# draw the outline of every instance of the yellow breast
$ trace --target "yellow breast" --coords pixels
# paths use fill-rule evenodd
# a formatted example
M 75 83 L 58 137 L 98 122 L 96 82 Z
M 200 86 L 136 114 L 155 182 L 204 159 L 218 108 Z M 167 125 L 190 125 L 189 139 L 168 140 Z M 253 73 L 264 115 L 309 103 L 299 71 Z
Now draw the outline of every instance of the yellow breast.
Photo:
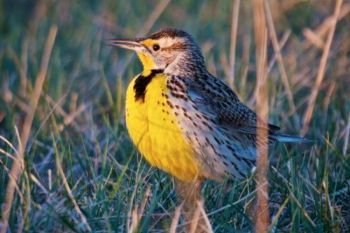
M 194 180 L 198 175 L 199 165 L 195 158 L 192 147 L 186 142 L 177 121 L 176 117 L 166 102 L 166 96 L 168 92 L 166 85 L 166 81 L 167 77 L 162 74 L 156 74 L 147 85 L 144 98 L 135 98 L 135 91 L 134 87 L 137 77 L 132 80 L 127 89 L 126 104 L 126 122 L 129 133 L 132 140 L 140 152 L 150 164 L 163 170 L 182 180 Z

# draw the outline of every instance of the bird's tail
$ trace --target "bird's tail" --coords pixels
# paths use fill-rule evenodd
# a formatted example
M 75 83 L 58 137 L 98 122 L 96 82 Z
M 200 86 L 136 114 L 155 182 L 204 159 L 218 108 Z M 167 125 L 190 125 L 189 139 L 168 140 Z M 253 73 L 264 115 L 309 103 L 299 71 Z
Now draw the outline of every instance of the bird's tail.
M 283 134 L 274 134 L 273 137 L 276 140 L 280 142 L 289 143 L 312 143 L 312 140 L 307 139 L 302 137 L 289 135 Z

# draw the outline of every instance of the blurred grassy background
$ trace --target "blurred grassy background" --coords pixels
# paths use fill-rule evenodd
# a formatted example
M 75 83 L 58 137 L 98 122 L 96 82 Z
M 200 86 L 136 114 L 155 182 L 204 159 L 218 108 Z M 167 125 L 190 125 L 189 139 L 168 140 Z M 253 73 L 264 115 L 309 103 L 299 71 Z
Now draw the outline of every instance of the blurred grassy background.
M 142 69 L 134 55 L 105 45 L 109 38 L 143 36 L 149 31 L 153 32 L 163 27 L 176 27 L 190 32 L 200 43 L 210 71 L 218 77 L 230 81 L 232 77 L 231 30 L 233 5 L 232 1 L 166 1 L 96 1 L 0 0 L 0 136 L 0 203 L 4 203 L 8 172 L 12 165 L 11 155 L 17 155 L 10 145 L 18 146 L 17 128 L 21 135 L 23 120 L 30 110 L 29 102 L 39 70 L 49 29 L 55 24 L 58 29 L 45 80 L 25 153 L 23 174 L 18 182 L 17 193 L 11 210 L 9 222 L 12 231 L 53 232 L 82 232 L 90 228 L 95 232 L 125 232 L 138 221 L 138 232 L 167 232 L 177 203 L 171 177 L 147 165 L 132 147 L 125 128 L 123 112 L 125 90 L 129 80 Z M 350 3 L 345 0 L 342 7 L 343 17 L 339 20 L 333 40 L 325 76 L 321 84 L 307 136 L 318 142 L 311 146 L 280 145 L 271 150 L 270 189 L 270 206 L 272 221 L 271 232 L 348 232 L 350 219 L 350 152 L 348 144 L 350 127 Z M 285 44 L 281 51 L 295 107 L 290 106 L 270 38 L 268 52 L 269 72 L 268 77 L 270 121 L 281 126 L 283 132 L 299 134 L 310 93 L 314 87 L 325 36 L 323 22 L 333 14 L 335 0 L 310 1 L 290 0 L 282 1 L 270 0 L 269 3 L 278 38 Z M 223 185 L 208 181 L 203 188 L 207 211 L 215 232 L 247 232 L 253 230 L 249 213 L 254 197 L 253 178 L 242 181 L 228 181 Z M 251 1 L 241 1 L 239 12 L 234 81 L 233 87 L 244 102 L 254 108 L 255 70 L 255 51 Z M 307 27 L 320 36 L 321 44 L 307 33 Z M 81 220 L 86 216 L 87 224 Z

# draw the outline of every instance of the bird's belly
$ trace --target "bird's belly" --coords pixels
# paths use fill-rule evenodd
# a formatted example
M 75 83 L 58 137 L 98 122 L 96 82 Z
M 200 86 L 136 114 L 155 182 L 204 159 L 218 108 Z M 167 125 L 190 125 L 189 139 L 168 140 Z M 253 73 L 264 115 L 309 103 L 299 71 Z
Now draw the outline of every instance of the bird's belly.
M 139 100 L 135 100 L 133 88 L 134 81 L 130 83 L 127 93 L 126 102 L 126 123 L 130 136 L 140 152 L 150 164 L 163 170 L 182 180 L 193 180 L 198 176 L 199 164 L 195 158 L 195 154 L 192 148 L 186 141 L 177 123 L 176 116 L 172 113 L 171 109 L 166 103 L 165 95 L 166 91 L 164 82 L 165 78 L 154 78 L 147 88 L 147 92 L 144 101 Z

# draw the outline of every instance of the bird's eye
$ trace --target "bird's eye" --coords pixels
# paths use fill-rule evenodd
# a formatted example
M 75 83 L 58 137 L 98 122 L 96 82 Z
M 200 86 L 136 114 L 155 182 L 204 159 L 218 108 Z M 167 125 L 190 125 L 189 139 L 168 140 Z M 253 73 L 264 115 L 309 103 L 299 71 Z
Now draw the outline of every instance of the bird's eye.
M 157 44 L 154 44 L 152 47 L 154 51 L 158 51 L 160 48 L 161 47 Z

